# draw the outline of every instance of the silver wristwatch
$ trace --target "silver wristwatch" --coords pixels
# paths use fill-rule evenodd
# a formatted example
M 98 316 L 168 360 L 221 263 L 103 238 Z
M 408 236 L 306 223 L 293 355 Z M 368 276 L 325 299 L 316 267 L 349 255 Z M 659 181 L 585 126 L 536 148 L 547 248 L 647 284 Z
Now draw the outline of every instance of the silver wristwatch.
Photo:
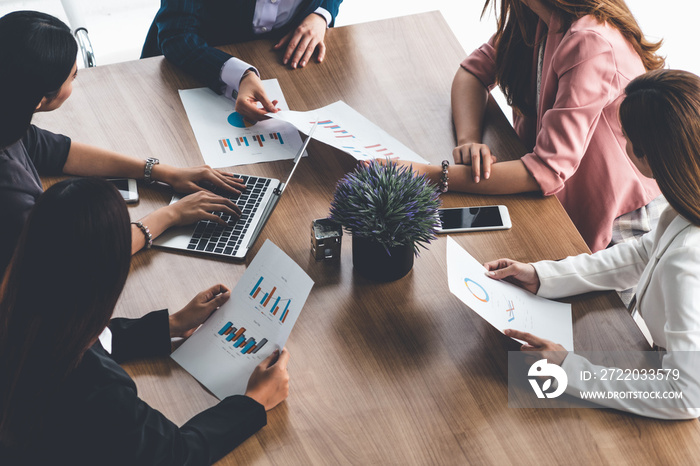
M 146 183 L 151 184 L 155 182 L 152 178 L 152 170 L 155 165 L 159 164 L 159 159 L 152 157 L 148 157 L 145 162 L 146 162 L 144 172 L 144 179 Z

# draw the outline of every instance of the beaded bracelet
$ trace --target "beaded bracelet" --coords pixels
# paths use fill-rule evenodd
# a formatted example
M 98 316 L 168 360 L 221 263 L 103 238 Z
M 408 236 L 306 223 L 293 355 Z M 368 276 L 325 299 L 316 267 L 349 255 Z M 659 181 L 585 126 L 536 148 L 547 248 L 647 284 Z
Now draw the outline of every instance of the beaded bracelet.
M 449 161 L 447 160 L 443 160 L 442 163 L 442 176 L 441 174 L 439 189 L 441 193 L 446 193 L 448 190 L 448 173 Z
M 146 249 L 150 249 L 152 246 L 153 242 L 153 238 L 148 227 L 143 224 L 142 222 L 138 221 L 134 222 L 131 222 L 131 224 L 135 225 L 141 230 L 145 237 L 146 242 L 145 247 Z

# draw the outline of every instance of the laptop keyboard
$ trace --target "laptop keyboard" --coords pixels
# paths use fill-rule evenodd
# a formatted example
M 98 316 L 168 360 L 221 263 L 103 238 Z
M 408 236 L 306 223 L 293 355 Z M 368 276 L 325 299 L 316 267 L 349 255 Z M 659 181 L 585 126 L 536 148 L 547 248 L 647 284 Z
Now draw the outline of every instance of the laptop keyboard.
M 199 221 L 186 249 L 207 252 L 230 256 L 234 256 L 240 247 L 242 240 L 250 225 L 254 213 L 259 207 L 264 191 L 269 185 L 271 180 L 267 178 L 261 178 L 245 175 L 233 175 L 242 179 L 248 188 L 240 196 L 236 195 L 231 196 L 230 193 L 215 192 L 229 199 L 238 205 L 242 212 L 241 216 L 238 220 L 226 227 L 214 222 L 206 220 Z M 219 212 L 213 212 L 228 223 L 232 220 L 230 215 Z

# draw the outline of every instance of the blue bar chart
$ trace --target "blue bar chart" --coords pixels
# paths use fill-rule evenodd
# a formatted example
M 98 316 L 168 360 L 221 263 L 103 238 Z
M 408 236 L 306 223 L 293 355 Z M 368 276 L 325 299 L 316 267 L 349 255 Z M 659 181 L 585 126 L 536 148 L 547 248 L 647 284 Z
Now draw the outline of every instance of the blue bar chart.
M 291 302 L 291 298 L 283 298 L 274 294 L 277 292 L 277 287 L 273 286 L 269 292 L 263 292 L 261 285 L 264 279 L 261 275 L 249 293 L 249 297 L 254 300 L 255 300 L 263 293 L 259 303 L 267 311 L 278 319 L 280 323 L 284 323 L 288 315 Z M 278 317 L 278 313 L 283 305 L 285 306 Z M 272 302 L 274 303 L 270 306 L 268 305 Z M 276 300 L 272 301 L 273 297 Z
M 245 336 L 246 328 L 244 327 L 235 327 L 231 321 L 229 321 L 218 331 L 218 335 L 223 336 L 226 342 L 231 342 L 233 347 L 241 350 L 241 354 L 256 354 L 268 341 L 265 337 L 258 342 L 255 338 Z

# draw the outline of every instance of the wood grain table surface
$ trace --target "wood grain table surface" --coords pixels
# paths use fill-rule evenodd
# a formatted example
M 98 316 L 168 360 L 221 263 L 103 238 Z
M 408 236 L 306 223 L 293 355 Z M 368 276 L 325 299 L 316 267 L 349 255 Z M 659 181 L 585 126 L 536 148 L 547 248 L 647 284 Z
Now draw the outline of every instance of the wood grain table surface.
M 268 425 L 222 460 L 220 464 L 688 464 L 700 458 L 700 427 L 697 422 L 661 422 L 605 409 L 519 409 L 507 407 L 507 352 L 519 348 L 457 300 L 448 290 L 446 272 L 446 236 L 442 236 L 417 258 L 413 269 L 404 279 L 388 284 L 372 283 L 352 271 L 351 236 L 344 235 L 340 263 L 315 262 L 310 253 L 310 221 L 327 216 L 335 185 L 356 164 L 351 157 L 313 140 L 293 179 L 253 249 L 242 262 L 155 249 L 138 253 L 114 315 L 136 317 L 155 309 L 178 310 L 198 292 L 219 281 L 233 287 L 266 238 L 277 244 L 310 275 L 316 283 L 289 339 L 291 388 L 289 400 L 268 413 Z M 451 80 L 465 54 L 439 12 L 433 12 L 328 30 L 328 55 L 323 64 L 311 63 L 299 71 L 283 67 L 270 42 L 258 41 L 221 48 L 258 67 L 263 78 L 277 78 L 291 109 L 305 111 L 342 100 L 434 164 L 450 158 L 455 142 L 451 118 L 450 95 Z M 202 86 L 160 57 L 79 71 L 72 96 L 59 110 L 34 118 L 39 126 L 86 142 L 139 157 L 156 156 L 164 163 L 180 166 L 201 165 L 203 161 L 177 91 Z M 555 259 L 589 251 L 556 198 L 536 194 L 490 197 L 449 193 L 443 196 L 444 206 L 507 204 L 514 224 L 511 230 L 456 234 L 452 236 L 481 262 L 506 256 L 523 261 Z M 124 366 L 136 381 L 141 397 L 179 424 L 218 401 L 171 359 L 137 361 Z M 649 349 L 644 338 L 614 293 L 596 293 L 573 298 L 574 338 L 577 350 L 616 350 Z M 526 152 L 493 99 L 489 102 L 484 140 L 502 160 L 517 158 Z M 141 202 L 129 210 L 134 220 L 170 201 L 170 188 L 140 186 Z M 232 172 L 286 178 L 292 162 L 286 161 L 227 168 Z

